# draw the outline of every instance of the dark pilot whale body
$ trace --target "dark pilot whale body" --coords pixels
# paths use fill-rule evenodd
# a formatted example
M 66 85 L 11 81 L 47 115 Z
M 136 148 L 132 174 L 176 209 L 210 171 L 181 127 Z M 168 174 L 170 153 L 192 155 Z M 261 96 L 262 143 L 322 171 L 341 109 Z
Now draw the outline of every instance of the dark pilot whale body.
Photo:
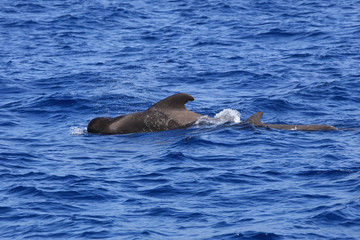
M 98 117 L 91 120 L 88 125 L 87 130 L 89 133 L 112 134 L 123 134 L 141 132 L 155 132 L 176 129 L 186 127 L 197 121 L 198 118 L 204 116 L 186 109 L 185 104 L 189 101 L 193 101 L 194 99 L 191 95 L 183 93 L 179 93 L 168 97 L 156 103 L 147 110 L 120 116 L 114 118 L 108 117 Z M 257 127 L 264 127 L 277 129 L 307 131 L 330 130 L 338 130 L 335 127 L 327 125 L 295 125 L 273 124 L 262 123 L 261 118 L 264 112 L 257 112 L 249 118 L 246 122 L 254 125 Z
M 156 132 L 187 127 L 196 121 L 201 115 L 193 112 L 186 109 L 185 104 L 189 101 L 195 100 L 192 96 L 184 93 L 179 93 L 168 97 L 158 102 L 145 111 L 132 113 L 131 114 L 119 116 L 114 118 L 108 117 L 98 117 L 90 121 L 86 130 L 90 133 L 111 134 L 121 134 L 141 132 Z
M 296 125 L 288 124 L 290 125 L 282 124 L 271 124 L 263 123 L 261 122 L 261 118 L 263 114 L 263 112 L 258 112 L 254 114 L 248 119 L 245 121 L 256 126 L 257 127 L 264 127 L 276 129 L 290 130 L 307 131 L 312 131 L 331 130 L 337 130 L 337 128 L 332 126 L 326 125 L 316 125 L 318 124 L 312 125 Z

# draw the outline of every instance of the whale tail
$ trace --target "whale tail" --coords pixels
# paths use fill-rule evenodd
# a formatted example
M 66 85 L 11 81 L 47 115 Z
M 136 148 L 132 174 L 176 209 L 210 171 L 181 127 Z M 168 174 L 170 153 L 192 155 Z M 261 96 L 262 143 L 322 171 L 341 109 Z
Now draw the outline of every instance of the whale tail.
M 256 126 L 259 126 L 263 124 L 261 121 L 261 118 L 263 114 L 263 112 L 259 111 L 261 112 L 258 112 L 254 114 L 249 118 L 245 121 Z

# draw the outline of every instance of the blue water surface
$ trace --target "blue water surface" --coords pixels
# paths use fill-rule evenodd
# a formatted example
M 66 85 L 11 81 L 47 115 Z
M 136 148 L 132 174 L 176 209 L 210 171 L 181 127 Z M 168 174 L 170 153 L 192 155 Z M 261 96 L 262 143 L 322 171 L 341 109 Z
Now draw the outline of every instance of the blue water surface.
M 360 2 L 356 0 L 342 1 L 282 0 L 182 0 L 136 1 L 96 0 L 35 0 L 31 1 L 1 0 L 0 13 L 0 239 L 293 239 L 360 240 Z M 187 109 L 212 117 L 224 109 L 240 111 L 242 121 L 257 111 L 264 111 L 263 122 L 289 124 L 326 124 L 338 127 L 339 131 L 304 132 L 256 128 L 244 123 L 203 124 L 164 132 L 105 136 L 86 133 L 86 126 L 92 118 L 100 116 L 115 116 L 146 109 L 159 100 L 179 92 L 191 94 L 196 100 L 187 104 Z

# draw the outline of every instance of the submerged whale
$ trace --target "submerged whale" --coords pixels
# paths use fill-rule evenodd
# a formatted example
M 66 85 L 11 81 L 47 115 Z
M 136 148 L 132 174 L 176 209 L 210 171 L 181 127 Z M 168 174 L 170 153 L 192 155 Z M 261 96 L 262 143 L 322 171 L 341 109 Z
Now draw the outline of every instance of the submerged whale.
M 320 125 L 316 124 L 310 125 L 302 125 L 288 124 L 290 125 L 284 124 L 271 124 L 263 123 L 261 122 L 261 118 L 263 114 L 263 112 L 258 112 L 254 114 L 248 119 L 245 121 L 256 126 L 257 127 L 264 127 L 276 129 L 290 130 L 307 131 L 312 131 L 331 130 L 337 130 L 337 128 L 329 125 Z
M 87 130 L 89 133 L 112 134 L 123 134 L 141 132 L 154 132 L 163 131 L 187 127 L 198 120 L 199 117 L 203 117 L 203 115 L 187 110 L 185 104 L 189 101 L 193 101 L 194 99 L 191 95 L 183 93 L 179 93 L 168 97 L 156 103 L 147 110 L 120 116 L 114 118 L 108 117 L 98 117 L 91 120 L 88 125 Z M 264 112 L 257 112 L 245 121 L 258 127 L 265 127 L 278 129 L 306 131 L 327 130 L 337 130 L 336 127 L 325 125 L 295 125 L 273 124 L 262 123 L 261 118 Z
M 111 134 L 121 134 L 141 132 L 156 132 L 187 127 L 196 121 L 201 115 L 186 109 L 185 104 L 189 101 L 193 101 L 194 99 L 191 95 L 183 93 L 179 93 L 168 97 L 158 102 L 145 111 L 132 113 L 131 114 L 119 116 L 114 118 L 108 117 L 98 117 L 90 121 L 86 130 L 90 133 Z

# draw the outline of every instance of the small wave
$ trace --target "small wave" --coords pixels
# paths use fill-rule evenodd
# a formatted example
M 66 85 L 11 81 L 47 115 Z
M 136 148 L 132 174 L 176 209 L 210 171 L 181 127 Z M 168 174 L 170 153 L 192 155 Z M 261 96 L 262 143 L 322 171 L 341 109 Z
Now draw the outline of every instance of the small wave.
M 207 124 L 217 124 L 227 122 L 240 123 L 241 121 L 240 116 L 242 115 L 237 110 L 229 109 L 223 109 L 222 111 L 218 113 L 212 118 L 208 116 L 203 116 L 198 119 L 195 123 L 196 125 Z
M 260 232 L 252 231 L 248 231 L 246 232 L 237 234 L 237 237 L 240 237 L 242 239 L 262 239 L 266 240 L 277 239 L 282 239 L 282 235 L 279 235 L 274 233 Z

